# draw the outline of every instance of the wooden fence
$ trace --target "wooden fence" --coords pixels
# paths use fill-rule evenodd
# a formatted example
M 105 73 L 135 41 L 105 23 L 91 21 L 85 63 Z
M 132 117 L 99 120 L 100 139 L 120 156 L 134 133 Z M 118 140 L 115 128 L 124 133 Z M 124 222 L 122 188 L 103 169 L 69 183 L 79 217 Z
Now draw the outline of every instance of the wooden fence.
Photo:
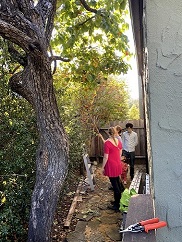
M 125 130 L 125 124 L 129 122 L 133 124 L 133 131 L 135 131 L 138 135 L 138 144 L 136 147 L 136 159 L 142 160 L 146 158 L 146 152 L 145 139 L 146 139 L 144 127 L 144 120 L 142 119 L 138 120 L 126 120 L 123 122 L 117 122 L 119 121 L 111 122 L 107 127 L 101 128 L 100 127 L 100 132 L 103 136 L 105 140 L 106 139 L 108 138 L 108 126 L 109 127 L 112 126 L 120 125 L 122 128 L 124 132 Z M 101 157 L 103 157 L 103 143 L 101 139 L 102 138 L 96 137 L 92 140 L 90 152 L 89 156 L 97 159 Z

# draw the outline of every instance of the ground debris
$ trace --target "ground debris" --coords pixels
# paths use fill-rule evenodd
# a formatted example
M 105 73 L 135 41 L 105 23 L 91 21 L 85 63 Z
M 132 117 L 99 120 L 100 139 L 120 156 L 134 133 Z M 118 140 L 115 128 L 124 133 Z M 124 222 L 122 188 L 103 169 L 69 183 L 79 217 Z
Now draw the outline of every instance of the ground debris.
M 120 241 L 119 227 L 120 227 L 122 220 L 122 215 L 120 212 L 116 213 L 115 211 L 109 210 L 108 211 L 107 207 L 113 199 L 113 191 L 108 189 L 110 185 L 109 179 L 101 174 L 99 165 L 97 165 L 97 169 L 95 171 L 95 187 L 94 191 L 90 191 L 84 188 L 80 193 L 83 201 L 77 201 L 76 208 L 73 215 L 69 229 L 65 229 L 63 225 L 65 221 L 69 210 L 67 207 L 69 204 L 69 209 L 72 202 L 70 198 L 74 196 L 77 186 L 72 186 L 73 190 L 69 190 L 62 203 L 61 203 L 56 216 L 58 223 L 55 223 L 53 227 L 53 235 L 52 237 L 53 241 L 60 242 L 58 241 L 67 242 L 111 242 Z M 65 213 L 66 208 L 67 209 L 67 213 Z

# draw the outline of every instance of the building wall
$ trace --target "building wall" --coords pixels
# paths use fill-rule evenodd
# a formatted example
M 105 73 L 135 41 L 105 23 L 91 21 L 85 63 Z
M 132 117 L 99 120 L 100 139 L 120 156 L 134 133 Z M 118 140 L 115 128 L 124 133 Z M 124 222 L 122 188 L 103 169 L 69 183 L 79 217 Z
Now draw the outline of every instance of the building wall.
M 150 169 L 153 185 L 153 192 L 156 216 L 163 220 L 167 221 L 168 227 L 162 228 L 157 230 L 157 242 L 178 242 L 182 241 L 182 13 L 182 1 L 176 0 L 149 0 L 145 2 L 145 19 L 146 27 L 145 38 L 148 55 L 148 81 L 145 85 L 148 103 L 147 104 L 148 112 L 147 114 L 149 122 L 147 126 L 149 134 L 148 147 L 151 155 L 150 160 Z

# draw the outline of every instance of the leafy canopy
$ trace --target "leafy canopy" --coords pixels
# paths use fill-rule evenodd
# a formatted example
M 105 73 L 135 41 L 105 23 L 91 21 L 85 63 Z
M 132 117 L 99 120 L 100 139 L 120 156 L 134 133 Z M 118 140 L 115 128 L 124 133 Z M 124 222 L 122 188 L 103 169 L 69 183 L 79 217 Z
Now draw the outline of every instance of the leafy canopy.
M 61 68 L 67 68 L 67 70 L 74 80 L 80 82 L 80 77 L 84 77 L 87 82 L 95 82 L 97 77 L 101 73 L 106 76 L 110 74 L 114 74 L 127 73 L 129 66 L 126 59 L 132 55 L 129 51 L 128 39 L 124 32 L 128 29 L 128 23 L 125 22 L 125 18 L 128 12 L 125 8 L 126 0 L 112 1 L 105 0 L 97 1 L 93 0 L 85 2 L 84 0 L 76 1 L 70 0 L 72 1 L 64 1 L 64 3 L 58 2 L 58 6 L 52 40 L 51 44 L 53 49 L 53 52 L 69 60 L 69 64 L 61 63 Z

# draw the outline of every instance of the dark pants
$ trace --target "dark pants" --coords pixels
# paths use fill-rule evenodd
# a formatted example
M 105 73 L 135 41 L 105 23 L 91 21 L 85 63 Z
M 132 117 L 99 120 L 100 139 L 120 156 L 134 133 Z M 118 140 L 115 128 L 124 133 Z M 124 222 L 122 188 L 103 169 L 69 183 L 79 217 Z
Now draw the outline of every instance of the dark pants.
M 132 180 L 134 176 L 134 171 L 135 157 L 135 152 L 128 152 L 124 150 L 123 149 L 122 155 L 125 156 L 125 157 L 130 159 L 130 176 Z
M 121 181 L 119 176 L 117 177 L 109 177 L 111 183 L 113 188 L 114 194 L 114 201 L 115 205 L 119 210 L 120 204 L 121 194 L 124 190 L 124 187 Z

